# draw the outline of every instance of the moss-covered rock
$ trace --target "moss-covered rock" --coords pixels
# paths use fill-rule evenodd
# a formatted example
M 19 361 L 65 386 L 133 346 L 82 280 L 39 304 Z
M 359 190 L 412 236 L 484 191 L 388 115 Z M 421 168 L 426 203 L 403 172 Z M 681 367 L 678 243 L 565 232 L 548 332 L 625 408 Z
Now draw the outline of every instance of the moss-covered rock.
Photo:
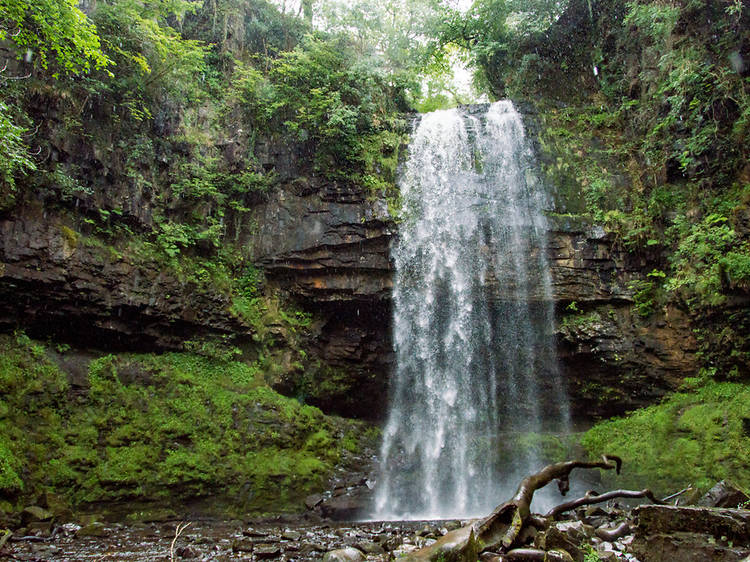
M 707 490 L 716 481 L 728 478 L 744 489 L 750 488 L 750 468 L 747 463 L 750 453 L 750 386 L 745 384 L 709 382 L 689 391 L 675 394 L 660 404 L 639 410 L 624 418 L 601 422 L 586 433 L 581 443 L 594 457 L 606 453 L 622 456 L 624 465 L 623 474 L 617 478 L 618 486 L 650 487 L 658 494 L 689 485 Z
M 279 395 L 266 385 L 259 365 L 204 357 L 188 353 L 102 355 L 89 360 L 87 379 L 82 386 L 71 387 L 57 352 L 20 334 L 0 336 L 0 378 L 4 390 L 0 397 L 0 490 L 18 501 L 48 491 L 60 494 L 74 506 L 132 503 L 141 507 L 151 502 L 172 506 L 198 499 L 206 511 L 227 510 L 256 513 L 284 512 L 299 509 L 305 496 L 321 488 L 339 460 L 345 444 L 358 441 L 361 425 L 325 416 L 318 409 Z

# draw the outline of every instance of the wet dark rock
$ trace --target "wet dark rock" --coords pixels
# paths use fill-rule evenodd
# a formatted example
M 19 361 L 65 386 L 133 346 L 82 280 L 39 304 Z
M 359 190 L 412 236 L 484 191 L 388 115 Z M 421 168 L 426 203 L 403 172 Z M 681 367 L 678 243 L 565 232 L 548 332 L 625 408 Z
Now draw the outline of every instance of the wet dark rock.
M 665 560 L 678 560 L 686 562 L 711 561 L 721 561 L 732 562 L 741 560 L 750 555 L 750 511 L 731 509 L 700 507 L 685 507 L 650 505 L 644 505 L 634 509 L 636 529 L 632 550 L 642 562 L 653 562 Z
M 52 519 L 47 521 L 39 521 L 31 522 L 27 525 L 26 532 L 29 534 L 41 536 L 48 536 L 52 533 L 53 527 L 53 523 Z
M 232 551 L 237 552 L 253 552 L 255 546 L 255 542 L 250 539 L 235 539 L 232 543 Z
M 701 533 L 711 535 L 718 539 L 725 537 L 729 540 L 750 542 L 750 511 L 744 510 L 697 507 L 680 507 L 664 505 L 643 505 L 635 508 L 633 512 L 635 517 L 638 535 L 659 533 L 682 532 Z
M 272 533 L 268 531 L 260 529 L 248 528 L 244 530 L 243 529 L 242 534 L 247 537 L 258 537 L 262 538 L 269 537 Z
M 744 492 L 731 483 L 723 480 L 719 482 L 710 489 L 696 504 L 700 506 L 714 507 L 735 508 L 744 504 L 750 500 Z
M 221 294 L 204 294 L 168 275 L 156 264 L 139 264 L 106 253 L 100 248 L 78 243 L 78 235 L 66 226 L 63 218 L 50 213 L 40 213 L 36 208 L 17 209 L 12 217 L 0 221 L 0 324 L 14 324 L 21 320 L 25 329 L 38 336 L 63 334 L 66 340 L 82 342 L 82 347 L 146 349 L 156 348 L 181 349 L 184 340 L 200 335 L 236 333 L 247 334 L 251 331 L 226 312 L 231 302 Z
M 110 532 L 103 523 L 97 522 L 93 522 L 85 525 L 80 528 L 76 531 L 76 537 L 106 537 L 110 535 Z
M 300 532 L 289 529 L 287 529 L 281 534 L 281 538 L 287 540 L 294 541 L 298 541 L 302 536 Z
M 300 553 L 305 554 L 310 554 L 318 552 L 325 552 L 327 549 L 325 545 L 318 543 L 310 542 L 306 542 L 301 545 L 300 549 Z
M 375 542 L 371 541 L 360 541 L 355 544 L 354 547 L 359 550 L 369 555 L 374 555 L 383 554 L 385 551 L 383 547 L 379 544 Z
M 323 494 L 313 494 L 306 497 L 305 500 L 305 504 L 307 507 L 307 509 L 313 509 L 317 507 L 323 500 Z
M 403 538 L 399 535 L 394 535 L 387 538 L 382 544 L 382 545 L 386 551 L 394 551 L 400 547 L 404 542 Z
M 192 559 L 200 557 L 200 553 L 195 547 L 189 546 L 185 546 L 183 547 L 179 547 L 175 549 L 175 553 L 178 558 L 185 559 Z
M 346 495 L 334 497 L 326 501 L 321 504 L 321 514 L 326 517 L 336 521 L 349 521 L 354 520 L 366 509 L 367 505 L 362 498 Z
M 583 562 L 585 555 L 583 551 L 580 547 L 582 542 L 586 537 L 585 534 L 574 527 L 564 527 L 559 524 L 554 524 L 543 533 L 538 534 L 535 538 L 534 545 L 538 548 L 545 551 L 558 550 L 566 551 L 576 562 Z
M 750 549 L 709 543 L 704 535 L 688 533 L 674 533 L 667 535 L 650 535 L 646 541 L 640 540 L 636 541 L 633 546 L 633 552 L 641 562 L 662 562 L 668 560 L 684 562 L 733 562 L 744 561 L 750 554 Z

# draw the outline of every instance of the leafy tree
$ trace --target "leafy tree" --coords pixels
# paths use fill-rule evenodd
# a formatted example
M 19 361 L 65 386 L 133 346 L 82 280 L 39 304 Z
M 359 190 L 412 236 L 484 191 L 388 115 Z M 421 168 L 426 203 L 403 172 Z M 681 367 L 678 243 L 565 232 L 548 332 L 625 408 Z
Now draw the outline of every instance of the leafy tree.
M 341 40 L 334 39 L 326 40 L 309 35 L 294 51 L 282 54 L 274 63 L 269 75 L 275 90 L 275 107 L 286 128 L 301 141 L 309 140 L 316 146 L 318 167 L 331 173 L 338 172 L 345 176 L 349 169 L 361 167 L 365 159 L 366 146 L 373 137 L 389 130 L 394 109 L 393 100 L 399 98 L 397 86 L 391 87 L 384 73 L 362 61 L 352 54 L 349 46 Z
M 112 62 L 102 50 L 96 28 L 86 15 L 77 7 L 77 0 L 0 0 L 0 41 L 10 40 L 15 48 L 17 57 L 34 63 L 46 70 L 52 61 L 58 66 L 54 74 L 86 72 L 93 68 L 105 68 Z
M 357 56 L 368 61 L 369 65 L 383 69 L 391 78 L 412 92 L 412 99 L 421 98 L 422 76 L 446 75 L 447 67 L 443 64 L 430 64 L 430 38 L 441 20 L 443 8 L 441 0 L 389 0 L 382 2 L 371 0 L 355 0 L 351 2 L 327 2 L 320 7 L 321 15 L 326 31 L 347 35 Z
M 8 107 L 0 101 L 0 211 L 13 202 L 15 187 L 15 178 L 17 174 L 34 170 L 36 167 L 33 161 L 28 155 L 27 148 L 23 140 L 24 129 L 15 125 L 8 114 Z

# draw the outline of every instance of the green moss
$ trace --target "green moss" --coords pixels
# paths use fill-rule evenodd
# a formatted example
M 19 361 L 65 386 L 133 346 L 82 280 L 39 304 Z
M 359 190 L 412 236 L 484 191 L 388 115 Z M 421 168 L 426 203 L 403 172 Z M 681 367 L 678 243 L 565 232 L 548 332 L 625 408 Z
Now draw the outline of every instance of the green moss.
M 572 453 L 575 443 L 575 437 L 556 434 L 529 432 L 519 434 L 514 438 L 509 453 L 514 454 L 520 453 L 532 458 L 538 459 L 540 463 L 552 463 L 561 462 L 574 456 Z
M 6 493 L 20 491 L 23 487 L 23 483 L 18 473 L 22 465 L 21 460 L 12 452 L 10 444 L 0 435 L 0 491 Z
M 80 237 L 80 235 L 76 232 L 70 228 L 64 225 L 60 225 L 60 230 L 63 237 L 68 244 L 72 248 L 76 248 Z
M 745 487 L 750 487 L 750 469 L 746 461 L 750 456 L 750 436 L 745 429 L 750 417 L 750 386 L 736 383 L 719 383 L 711 382 L 692 391 L 675 394 L 661 404 L 639 410 L 625 418 L 601 422 L 585 434 L 581 444 L 595 457 L 605 453 L 620 455 L 624 462 L 623 475 L 616 479 L 620 486 L 651 487 L 657 494 L 692 484 L 704 489 L 721 479 L 730 479 Z
M 47 358 L 45 348 L 22 335 L 16 337 L 0 336 L 0 377 L 4 390 L 0 421 L 0 487 L 32 495 L 48 489 L 63 495 L 76 506 L 90 502 L 147 501 L 178 502 L 195 497 L 218 497 L 246 511 L 279 512 L 298 509 L 304 497 L 322 485 L 346 447 L 336 436 L 353 429 L 323 415 L 318 409 L 277 394 L 264 384 L 264 374 L 259 365 L 219 359 L 187 353 L 103 355 L 89 362 L 89 387 L 84 394 L 70 395 L 65 374 Z

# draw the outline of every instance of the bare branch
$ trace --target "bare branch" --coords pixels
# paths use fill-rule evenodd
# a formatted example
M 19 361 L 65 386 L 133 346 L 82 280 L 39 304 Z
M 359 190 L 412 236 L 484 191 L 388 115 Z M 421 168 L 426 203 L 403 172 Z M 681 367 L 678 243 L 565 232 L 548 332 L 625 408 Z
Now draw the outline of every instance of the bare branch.
M 612 529 L 599 528 L 595 532 L 596 536 L 608 542 L 612 542 L 630 533 L 632 529 L 629 521 L 624 521 Z
M 620 498 L 647 498 L 656 504 L 663 504 L 664 502 L 656 498 L 648 488 L 640 491 L 622 490 L 615 490 L 602 494 L 598 494 L 594 491 L 589 491 L 582 497 L 572 501 L 561 504 L 547 512 L 546 517 L 550 517 L 554 519 L 560 514 L 584 505 L 590 505 L 605 502 L 611 499 Z
M 175 531 L 175 534 L 170 546 L 170 562 L 174 562 L 175 558 L 175 551 L 174 553 L 175 545 L 177 540 L 184 531 L 193 523 L 190 522 L 186 523 L 182 523 L 182 522 L 177 524 Z
M 692 485 L 689 486 L 681 490 L 663 498 L 662 498 L 661 502 L 665 503 L 670 500 L 679 496 L 685 493 L 685 492 L 693 490 L 693 489 Z

